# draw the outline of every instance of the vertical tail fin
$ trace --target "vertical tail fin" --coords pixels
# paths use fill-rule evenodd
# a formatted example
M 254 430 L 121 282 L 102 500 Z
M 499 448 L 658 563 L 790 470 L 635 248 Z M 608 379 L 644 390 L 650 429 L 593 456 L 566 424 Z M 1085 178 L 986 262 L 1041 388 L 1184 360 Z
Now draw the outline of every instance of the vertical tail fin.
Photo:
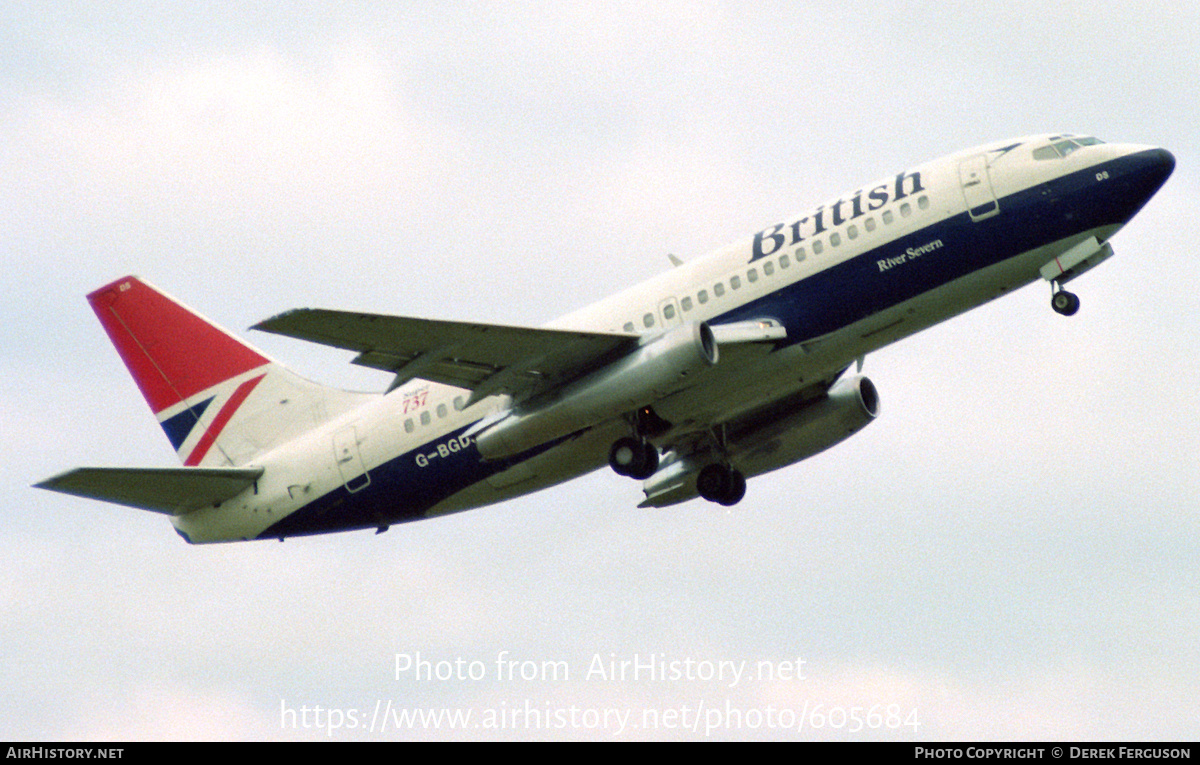
M 308 382 L 137 277 L 124 277 L 88 295 L 88 300 L 182 462 L 188 466 L 243 465 L 258 454 L 296 436 L 365 401 L 372 396 L 334 390 Z

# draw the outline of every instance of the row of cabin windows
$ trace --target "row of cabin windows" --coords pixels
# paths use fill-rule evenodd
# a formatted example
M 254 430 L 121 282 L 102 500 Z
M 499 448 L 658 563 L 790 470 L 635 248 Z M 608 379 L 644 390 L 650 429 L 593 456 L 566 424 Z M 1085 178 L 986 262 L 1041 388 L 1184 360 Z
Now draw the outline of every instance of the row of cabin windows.
M 419 417 L 419 421 L 422 426 L 430 425 L 434 416 L 427 410 L 420 413 Z M 436 406 L 436 415 L 438 419 L 442 419 L 449 415 L 448 407 L 444 402 Z M 456 396 L 453 401 L 454 411 L 461 411 L 465 406 L 465 399 L 461 396 Z M 411 433 L 415 431 L 416 424 L 413 418 L 407 418 L 404 422 L 404 429 L 406 433 Z
M 788 253 L 783 253 L 775 260 L 769 260 L 762 264 L 763 273 L 767 276 L 774 275 L 777 261 L 779 269 L 790 268 L 791 260 Z M 667 303 L 662 310 L 664 320 L 669 322 L 675 318 L 676 311 L 673 303 Z M 650 329 L 656 325 L 656 314 L 648 311 L 642 318 L 643 328 Z M 851 223 L 845 229 L 846 237 L 850 240 L 857 239 L 860 233 L 857 224 Z M 840 231 L 834 231 L 829 234 L 829 246 L 838 247 L 843 241 Z M 818 239 L 811 242 L 813 255 L 821 255 L 825 250 L 824 240 Z M 909 202 L 903 202 L 898 209 L 902 218 L 912 217 L 913 209 Z M 877 225 L 873 216 L 868 216 L 863 222 L 863 227 L 867 233 L 876 231 Z M 713 285 L 712 292 L 718 299 L 726 294 L 725 282 L 718 282 Z M 889 208 L 880 215 L 883 224 L 890 225 L 895 221 L 895 214 Z M 685 312 L 693 310 L 693 301 L 689 295 L 680 299 L 680 307 Z M 757 282 L 760 277 L 756 267 L 746 270 L 746 280 L 751 283 Z M 805 248 L 801 245 L 793 252 L 795 261 L 799 263 L 807 258 Z M 738 290 L 742 285 L 740 274 L 729 277 L 729 285 L 732 290 Z M 931 206 L 928 196 L 922 195 L 917 199 L 918 209 L 925 210 Z M 708 290 L 702 289 L 696 295 L 696 300 L 700 305 L 709 302 Z M 637 331 L 633 321 L 624 323 L 623 330 L 630 333 Z

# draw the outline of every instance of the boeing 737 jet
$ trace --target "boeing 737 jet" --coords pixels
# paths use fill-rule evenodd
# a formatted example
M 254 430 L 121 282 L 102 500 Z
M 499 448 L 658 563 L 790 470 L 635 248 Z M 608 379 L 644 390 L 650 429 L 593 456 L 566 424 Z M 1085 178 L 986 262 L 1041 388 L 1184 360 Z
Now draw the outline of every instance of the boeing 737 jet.
M 488 505 L 557 484 L 601 467 L 642 482 L 643 506 L 664 507 L 699 497 L 723 505 L 735 505 L 747 491 L 747 479 L 787 466 L 827 449 L 867 426 L 879 413 L 879 395 L 861 370 L 864 355 L 1034 281 L 1048 281 L 1054 311 L 1074 315 L 1080 300 L 1062 287 L 1114 254 L 1110 240 L 1160 188 L 1174 169 L 1174 156 L 1161 148 L 1104 142 L 1091 137 L 1046 134 L 980 146 L 871 182 L 703 257 L 676 266 L 632 288 L 538 328 L 446 321 L 317 309 L 298 309 L 264 320 L 255 329 L 357 352 L 353 362 L 391 374 L 385 393 L 344 393 L 305 380 L 135 276 L 120 278 L 88 295 L 89 302 L 184 465 L 176 468 L 80 468 L 43 481 L 42 488 L 164 513 L 187 541 L 197 543 L 276 538 L 388 526 Z

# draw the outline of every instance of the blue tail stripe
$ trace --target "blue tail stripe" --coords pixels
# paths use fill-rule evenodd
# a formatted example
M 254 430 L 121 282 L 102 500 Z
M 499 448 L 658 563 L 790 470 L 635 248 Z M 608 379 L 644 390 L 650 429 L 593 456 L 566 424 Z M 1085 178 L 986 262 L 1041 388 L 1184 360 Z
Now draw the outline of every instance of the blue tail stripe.
M 216 397 L 214 396 L 202 402 L 197 403 L 161 422 L 161 425 L 173 447 L 177 452 L 193 429 L 206 409 Z

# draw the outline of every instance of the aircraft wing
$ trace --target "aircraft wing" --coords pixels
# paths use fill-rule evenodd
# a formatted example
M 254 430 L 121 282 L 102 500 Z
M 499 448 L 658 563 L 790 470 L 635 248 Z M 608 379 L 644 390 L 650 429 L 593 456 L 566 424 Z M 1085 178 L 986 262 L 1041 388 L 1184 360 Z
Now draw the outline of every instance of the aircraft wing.
M 472 402 L 498 392 L 523 397 L 559 385 L 624 355 L 639 345 L 638 335 L 588 332 L 447 321 L 319 309 L 296 309 L 265 320 L 252 328 L 358 352 L 352 363 L 396 373 L 391 390 L 416 377 L 472 390 Z
M 390 391 L 417 377 L 471 390 L 470 404 L 495 393 L 507 393 L 520 400 L 563 385 L 632 352 L 646 339 L 642 335 L 526 327 L 438 320 L 322 309 L 295 309 L 267 319 L 251 328 L 357 352 L 353 363 L 395 373 Z M 767 344 L 786 338 L 785 328 L 767 319 L 712 326 L 714 336 L 722 345 Z
M 233 497 L 250 487 L 264 472 L 263 468 L 191 468 L 79 468 L 38 483 L 35 487 L 171 515 L 180 515 L 202 507 L 213 506 Z

